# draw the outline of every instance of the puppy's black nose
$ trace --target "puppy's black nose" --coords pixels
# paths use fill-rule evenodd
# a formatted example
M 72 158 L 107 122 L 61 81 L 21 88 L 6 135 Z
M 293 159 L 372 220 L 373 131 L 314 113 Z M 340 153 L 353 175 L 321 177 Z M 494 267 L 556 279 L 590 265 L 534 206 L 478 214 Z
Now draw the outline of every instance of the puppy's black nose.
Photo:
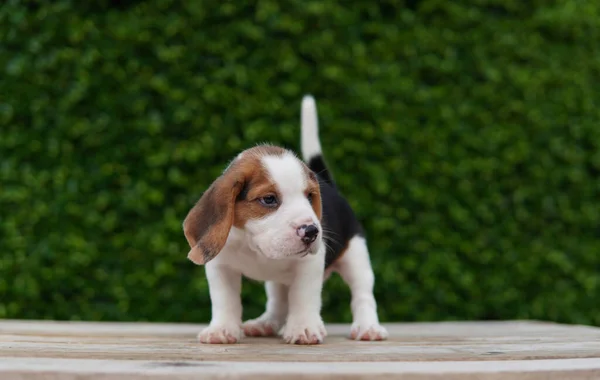
M 319 230 L 316 225 L 312 224 L 310 225 L 303 225 L 298 228 L 297 232 L 301 239 L 304 243 L 309 244 L 315 241 L 319 232 Z

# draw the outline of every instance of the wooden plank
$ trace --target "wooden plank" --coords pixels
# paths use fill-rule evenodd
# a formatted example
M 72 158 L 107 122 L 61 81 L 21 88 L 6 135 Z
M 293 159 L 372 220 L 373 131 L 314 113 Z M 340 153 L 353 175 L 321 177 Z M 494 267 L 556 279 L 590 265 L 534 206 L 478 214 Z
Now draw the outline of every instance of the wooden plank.
M 455 361 L 430 363 L 416 362 L 395 362 L 373 363 L 351 362 L 315 363 L 248 362 L 176 362 L 99 360 L 79 359 L 23 359 L 11 362 L 7 359 L 0 358 L 0 378 L 4 380 L 43 379 L 70 380 L 95 379 L 150 379 L 154 380 L 171 379 L 242 379 L 247 380 L 278 379 L 383 379 L 419 380 L 424 379 L 471 380 L 535 380 L 539 379 L 552 380 L 600 379 L 600 359 L 590 359 L 469 362 L 459 362 Z
M 329 334 L 324 345 L 312 346 L 285 345 L 278 338 L 245 338 L 241 344 L 227 345 L 204 345 L 197 342 L 194 336 L 205 326 L 192 324 L 62 322 L 40 321 L 6 321 L 0 321 L 0 379 L 50 377 L 69 379 L 81 376 L 106 379 L 126 374 L 128 378 L 162 377 L 167 378 L 208 378 L 223 374 L 230 378 L 276 377 L 284 374 L 298 378 L 310 373 L 317 378 L 345 378 L 350 375 L 357 378 L 394 375 L 412 379 L 432 375 L 484 378 L 533 378 L 600 378 L 600 329 L 586 326 L 568 325 L 528 321 L 483 322 L 407 323 L 386 324 L 391 338 L 383 342 L 356 342 L 348 339 L 349 325 L 327 325 Z

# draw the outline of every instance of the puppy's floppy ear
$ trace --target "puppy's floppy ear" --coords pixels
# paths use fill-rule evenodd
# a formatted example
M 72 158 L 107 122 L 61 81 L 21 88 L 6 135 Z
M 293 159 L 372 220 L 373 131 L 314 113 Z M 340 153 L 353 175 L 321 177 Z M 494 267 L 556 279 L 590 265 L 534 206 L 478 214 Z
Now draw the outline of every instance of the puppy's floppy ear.
M 234 209 L 236 199 L 243 187 L 245 179 L 241 172 L 233 168 L 229 168 L 226 172 L 216 179 L 204 193 L 187 215 L 183 223 L 184 234 L 191 248 L 187 257 L 197 265 L 205 264 L 214 258 L 221 250 L 225 244 L 234 220 Z

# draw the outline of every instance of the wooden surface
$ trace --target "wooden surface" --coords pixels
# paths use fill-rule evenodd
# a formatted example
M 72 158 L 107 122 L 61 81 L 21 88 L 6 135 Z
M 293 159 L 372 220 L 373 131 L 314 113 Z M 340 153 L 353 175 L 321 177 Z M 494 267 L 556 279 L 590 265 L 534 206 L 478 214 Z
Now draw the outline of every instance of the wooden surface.
M 36 378 L 75 379 L 149 378 L 155 379 L 228 378 L 232 379 L 295 378 L 386 378 L 419 379 L 440 376 L 447 379 L 600 379 L 600 328 L 536 322 L 468 322 L 389 324 L 390 339 L 383 342 L 355 342 L 348 339 L 349 325 L 327 325 L 329 336 L 323 345 L 313 346 L 286 345 L 276 338 L 245 338 L 241 344 L 227 345 L 206 345 L 198 343 L 195 338 L 203 325 L 177 324 L 55 322 L 29 321 L 0 321 L 0 379 L 32 379 Z

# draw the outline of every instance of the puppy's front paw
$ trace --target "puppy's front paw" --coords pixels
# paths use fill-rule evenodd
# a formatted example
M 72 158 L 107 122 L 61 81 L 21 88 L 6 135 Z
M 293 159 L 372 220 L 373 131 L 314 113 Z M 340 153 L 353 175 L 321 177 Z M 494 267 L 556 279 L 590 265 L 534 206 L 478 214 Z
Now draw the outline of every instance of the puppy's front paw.
M 289 318 L 283 330 L 283 338 L 286 343 L 295 344 L 318 344 L 323 343 L 324 339 L 327 334 L 324 324 L 320 316 L 314 316 L 316 317 L 311 317 Z
M 388 336 L 387 330 L 382 326 L 378 324 L 367 324 L 353 323 L 351 330 L 351 338 L 355 340 L 372 341 L 377 341 L 386 340 Z
M 240 341 L 242 331 L 240 327 L 236 324 L 217 324 L 213 325 L 210 325 L 203 330 L 198 334 L 198 339 L 201 343 L 210 344 L 232 344 Z
M 281 326 L 280 321 L 274 318 L 260 317 L 252 320 L 245 321 L 242 327 L 244 332 L 246 336 L 251 336 L 255 337 L 264 336 L 274 336 L 278 333 Z

